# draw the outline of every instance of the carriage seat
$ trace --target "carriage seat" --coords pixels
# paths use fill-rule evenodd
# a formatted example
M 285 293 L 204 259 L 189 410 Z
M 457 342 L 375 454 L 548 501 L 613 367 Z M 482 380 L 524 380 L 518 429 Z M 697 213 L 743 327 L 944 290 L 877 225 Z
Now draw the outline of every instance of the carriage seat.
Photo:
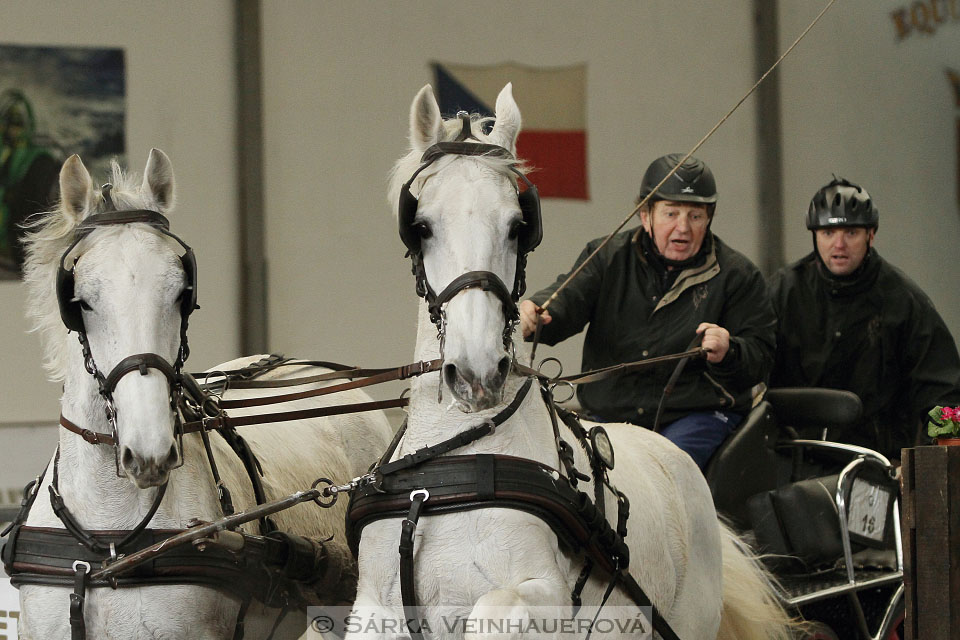
M 706 468 L 704 473 L 718 512 L 725 516 L 734 527 L 744 531 L 749 525 L 747 499 L 758 493 L 775 489 L 777 481 L 777 455 L 774 449 L 778 433 L 776 420 L 771 403 L 765 400 L 758 404 L 713 455 Z
M 845 426 L 855 423 L 862 416 L 862 404 L 858 396 L 853 392 L 826 388 L 802 388 L 787 387 L 768 389 L 766 399 L 773 407 L 779 424 L 792 427 L 805 438 L 820 439 L 824 429 L 831 429 Z
M 831 429 L 851 424 L 861 417 L 862 405 L 858 396 L 852 392 L 825 388 L 780 388 L 767 390 L 764 399 L 745 418 L 741 424 L 716 451 L 705 469 L 705 476 L 718 512 L 726 516 L 737 529 L 744 530 L 751 526 L 747 500 L 756 494 L 773 490 L 785 481 L 784 475 L 789 474 L 791 464 L 774 450 L 779 438 L 788 438 L 786 427 L 792 427 L 798 435 L 812 439 L 819 439 L 824 428 Z

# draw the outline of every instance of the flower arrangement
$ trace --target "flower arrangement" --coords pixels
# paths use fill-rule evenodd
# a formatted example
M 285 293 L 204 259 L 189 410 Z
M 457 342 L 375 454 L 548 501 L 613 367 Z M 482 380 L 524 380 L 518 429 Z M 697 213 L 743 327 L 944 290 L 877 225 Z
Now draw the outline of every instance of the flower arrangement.
M 928 413 L 929 421 L 927 427 L 928 435 L 932 438 L 960 438 L 960 407 L 946 407 L 936 406 Z

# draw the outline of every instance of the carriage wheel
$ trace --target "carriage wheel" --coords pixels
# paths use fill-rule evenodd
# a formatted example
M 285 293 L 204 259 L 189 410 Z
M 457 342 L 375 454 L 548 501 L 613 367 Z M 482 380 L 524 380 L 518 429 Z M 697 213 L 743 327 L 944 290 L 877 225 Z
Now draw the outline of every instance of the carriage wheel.
M 904 630 L 905 618 L 905 614 L 901 612 L 899 619 L 895 622 L 891 631 L 885 640 L 903 640 L 906 638 Z
M 799 640 L 839 640 L 839 638 L 828 625 L 819 622 L 812 622 L 804 626 L 806 627 L 801 633 Z

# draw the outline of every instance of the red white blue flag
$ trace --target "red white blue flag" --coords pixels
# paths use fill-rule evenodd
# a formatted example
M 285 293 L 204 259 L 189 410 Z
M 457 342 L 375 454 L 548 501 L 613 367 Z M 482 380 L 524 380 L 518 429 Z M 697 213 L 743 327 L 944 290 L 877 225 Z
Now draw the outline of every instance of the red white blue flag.
M 522 113 L 523 127 L 517 142 L 517 154 L 537 170 L 530 176 L 542 197 L 588 199 L 586 163 L 586 90 L 586 65 L 558 68 L 534 68 L 511 63 L 483 66 L 433 63 L 435 90 L 442 114 L 450 118 L 461 110 L 492 117 L 496 97 L 505 84 L 512 81 L 514 97 Z

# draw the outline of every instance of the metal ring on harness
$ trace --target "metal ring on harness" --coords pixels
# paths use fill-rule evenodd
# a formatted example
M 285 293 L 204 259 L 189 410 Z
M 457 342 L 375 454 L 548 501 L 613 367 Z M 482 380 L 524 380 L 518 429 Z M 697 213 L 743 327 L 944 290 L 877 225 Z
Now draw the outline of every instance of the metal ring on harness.
M 203 384 L 206 390 L 209 394 L 220 398 L 229 389 L 230 378 L 225 371 L 219 370 L 215 370 L 213 371 L 208 371 L 204 376 Z M 218 390 L 211 387 L 211 383 L 209 381 L 210 376 L 218 376 L 223 378 L 223 388 Z
M 564 386 L 570 390 L 570 395 L 564 399 L 560 399 L 554 398 L 554 402 L 561 403 L 567 402 L 571 400 L 575 397 L 576 393 L 575 385 L 569 381 L 563 380 L 550 385 L 550 391 L 552 395 L 557 387 Z
M 200 407 L 205 419 L 209 418 L 212 419 L 221 417 L 223 415 L 223 411 L 220 406 L 221 397 L 217 395 L 212 394 L 205 396 L 201 403 Z
M 542 369 L 546 363 L 551 362 L 555 362 L 559 369 L 556 375 L 552 376 L 553 379 L 558 378 L 562 375 L 563 371 L 563 367 L 562 363 L 558 358 L 554 357 L 549 357 L 542 359 L 537 368 L 537 372 L 543 373 Z
M 338 493 L 329 493 L 328 489 L 334 485 L 333 481 L 325 477 L 321 477 L 314 481 L 310 489 L 316 490 L 321 483 L 326 483 L 326 487 L 320 490 L 319 495 L 312 500 L 319 506 L 323 508 L 330 508 L 336 503 L 339 495 Z M 321 497 L 325 495 L 330 496 L 330 502 L 322 502 Z

